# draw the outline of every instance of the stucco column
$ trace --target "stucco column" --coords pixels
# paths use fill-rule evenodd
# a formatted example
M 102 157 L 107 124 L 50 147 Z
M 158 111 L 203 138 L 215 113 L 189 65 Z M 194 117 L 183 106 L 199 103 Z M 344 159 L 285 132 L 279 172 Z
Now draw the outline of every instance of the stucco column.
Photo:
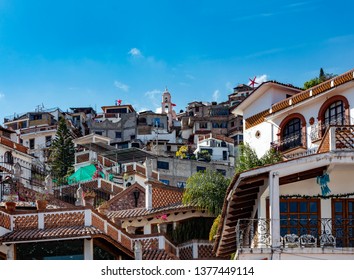
M 264 248 L 268 245 L 267 242 L 268 233 L 267 228 L 268 223 L 267 220 L 267 214 L 266 216 L 267 210 L 266 201 L 268 194 L 268 185 L 269 187 L 268 179 L 266 179 L 263 186 L 260 187 L 260 190 L 258 194 L 258 208 L 257 206 L 258 212 L 258 227 L 257 225 L 258 243 L 254 245 L 260 248 Z
M 84 260 L 93 260 L 93 239 L 91 238 L 89 239 L 84 239 Z
M 271 219 L 270 223 L 271 245 L 273 248 L 276 247 L 280 247 L 280 209 L 279 202 L 280 204 L 279 197 L 280 192 L 279 187 L 279 174 L 276 170 L 275 172 L 270 172 L 269 175 L 269 193 L 270 191 L 269 207 L 270 219 Z
M 7 260 L 14 260 L 15 258 L 14 259 L 15 253 L 15 245 L 13 244 L 9 245 L 5 245 L 7 246 L 7 250 L 6 255 Z
M 151 234 L 151 225 L 149 224 L 145 225 L 144 225 L 143 229 L 144 227 L 144 234 Z

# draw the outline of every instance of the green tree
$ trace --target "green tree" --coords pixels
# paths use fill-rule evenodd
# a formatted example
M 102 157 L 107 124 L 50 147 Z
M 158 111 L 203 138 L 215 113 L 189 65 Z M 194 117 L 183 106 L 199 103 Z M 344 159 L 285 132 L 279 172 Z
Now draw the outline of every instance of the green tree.
M 248 143 L 243 143 L 238 146 L 238 158 L 235 165 L 236 165 L 236 173 L 240 173 L 258 166 L 261 166 L 262 164 L 255 151 L 255 150 L 250 147 Z
M 319 79 L 320 82 L 322 82 L 326 80 L 326 75 L 323 69 L 324 68 L 320 68 Z
M 64 118 L 59 120 L 57 132 L 55 138 L 53 139 L 50 151 L 49 166 L 50 164 L 52 176 L 58 180 L 62 183 L 64 179 L 73 172 L 73 167 L 75 160 L 75 150 L 73 141 L 66 123 Z
M 263 165 L 272 164 L 279 162 L 283 160 L 282 154 L 280 152 L 273 148 L 270 148 L 260 159 L 262 167 Z
M 271 148 L 260 158 L 259 159 L 254 149 L 251 148 L 248 143 L 245 144 L 241 144 L 237 147 L 239 147 L 239 153 L 238 158 L 236 162 L 236 167 L 235 169 L 236 173 L 240 173 L 248 170 L 254 168 L 262 166 L 269 164 L 273 164 L 279 162 L 283 160 L 281 153 L 276 150 L 277 149 Z
M 332 78 L 336 76 L 335 74 L 329 73 L 325 73 L 323 69 L 324 68 L 320 68 L 319 76 L 309 80 L 304 83 L 304 88 L 307 89 L 308 89 L 319 84 Z
M 230 179 L 223 176 L 220 172 L 208 170 L 203 171 L 205 172 L 197 172 L 187 179 L 185 191 L 182 200 L 183 204 L 191 204 L 201 208 L 216 216 L 220 214 L 221 212 L 227 188 L 230 182 Z

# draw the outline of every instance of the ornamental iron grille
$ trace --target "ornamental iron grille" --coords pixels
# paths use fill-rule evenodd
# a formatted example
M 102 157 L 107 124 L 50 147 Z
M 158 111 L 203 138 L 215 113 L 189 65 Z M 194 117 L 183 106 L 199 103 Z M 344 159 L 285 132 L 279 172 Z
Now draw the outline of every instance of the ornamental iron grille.
M 281 231 L 281 246 L 284 248 L 293 248 L 297 247 L 301 248 L 308 247 L 336 247 L 340 248 L 347 247 L 354 247 L 354 218 L 333 218 L 323 218 L 321 219 L 280 219 Z M 236 244 L 238 249 L 247 248 L 263 248 L 272 247 L 270 229 L 272 219 L 239 219 L 236 228 Z M 285 226 L 289 226 L 289 231 L 284 231 Z

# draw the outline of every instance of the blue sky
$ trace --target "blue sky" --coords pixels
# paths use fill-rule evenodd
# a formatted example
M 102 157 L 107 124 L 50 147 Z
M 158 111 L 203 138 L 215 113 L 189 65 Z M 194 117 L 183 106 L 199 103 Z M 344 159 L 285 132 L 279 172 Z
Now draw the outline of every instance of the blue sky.
M 4 116 L 35 110 L 36 106 L 42 104 L 47 108 L 58 107 L 65 111 L 70 107 L 91 106 L 99 111 L 103 105 L 114 105 L 115 100 L 120 99 L 126 104 L 132 104 L 136 110 L 155 109 L 160 106 L 161 94 L 167 85 L 177 112 L 192 101 L 224 101 L 238 83 L 249 83 L 249 78 L 256 76 L 261 80 L 275 80 L 301 87 L 305 81 L 317 75 L 322 66 L 327 73 L 340 74 L 354 67 L 354 19 L 353 15 L 354 5 L 352 0 L 338 1 L 289 1 L 281 0 L 255 1 L 166 0 L 136 1 L 112 0 L 89 1 L 0 0 L 0 118 L 2 124 Z

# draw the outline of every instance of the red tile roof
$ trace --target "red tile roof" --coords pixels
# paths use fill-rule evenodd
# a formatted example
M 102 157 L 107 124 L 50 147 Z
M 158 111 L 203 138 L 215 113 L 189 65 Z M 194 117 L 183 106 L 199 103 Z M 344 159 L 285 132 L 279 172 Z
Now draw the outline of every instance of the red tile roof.
M 166 252 L 165 250 L 160 249 L 156 249 L 154 250 L 145 250 L 143 253 L 143 260 L 178 260 L 179 258 L 173 254 L 171 253 Z
M 36 240 L 65 238 L 78 237 L 83 237 L 88 236 L 92 237 L 98 234 L 104 234 L 100 230 L 92 226 L 66 226 L 66 227 L 39 229 L 31 229 L 15 230 L 4 235 L 0 237 L 0 243 L 12 242 L 25 241 L 32 241 Z
M 283 110 L 289 107 L 302 102 L 315 96 L 326 92 L 341 85 L 349 82 L 354 79 L 354 69 L 351 70 L 333 78 L 313 87 L 295 94 L 288 98 L 280 101 L 274 104 L 268 109 L 258 113 L 246 119 L 246 129 L 250 128 L 257 125 L 264 121 L 264 117 L 268 116 L 275 113 Z M 252 93 L 257 90 L 256 88 Z M 264 82 L 261 86 L 265 84 Z M 289 86 L 288 84 L 284 86 Z M 290 86 L 294 88 L 296 87 Z
M 175 204 L 167 205 L 167 206 L 149 209 L 143 208 L 139 208 L 124 210 L 116 211 L 112 211 L 107 214 L 108 218 L 112 219 L 113 218 L 125 218 L 140 217 L 144 216 L 155 215 L 159 213 L 165 213 L 172 212 L 178 210 L 178 211 L 189 210 L 197 210 L 197 207 L 184 205 L 181 203 L 177 203 Z

